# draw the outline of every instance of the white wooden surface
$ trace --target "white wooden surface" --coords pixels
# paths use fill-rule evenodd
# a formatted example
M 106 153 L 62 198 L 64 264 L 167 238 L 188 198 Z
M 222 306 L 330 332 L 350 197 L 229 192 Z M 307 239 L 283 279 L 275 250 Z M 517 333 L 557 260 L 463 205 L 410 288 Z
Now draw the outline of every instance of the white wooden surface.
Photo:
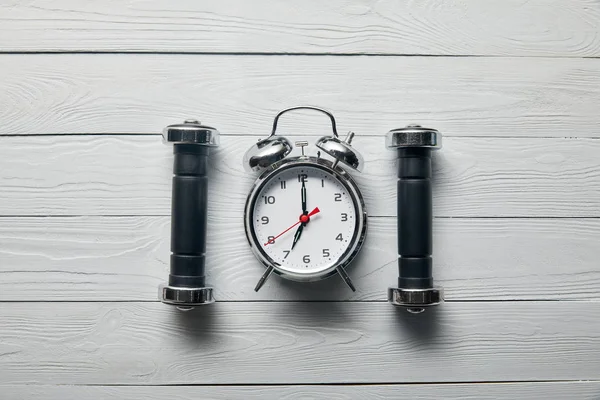
M 5 189 L 0 192 L 0 215 L 169 215 L 172 166 L 172 149 L 162 144 L 160 136 L 110 136 L 0 137 L 0 157 L 6 164 L 0 179 Z M 600 217 L 600 172 L 599 168 L 600 140 L 576 138 L 450 138 L 444 139 L 444 149 L 434 154 L 434 215 L 442 217 Z M 247 194 L 258 174 L 245 172 L 242 163 L 243 153 L 261 137 L 246 135 L 222 138 L 222 147 L 216 151 L 211 161 L 210 181 L 211 187 L 209 208 L 211 215 L 221 218 L 232 217 L 239 221 Z M 362 153 L 366 162 L 364 173 L 354 175 L 363 192 L 369 216 L 396 216 L 396 157 L 394 152 L 386 150 L 384 136 L 372 137 L 356 137 L 353 143 Z M 313 143 L 316 138 L 289 136 L 291 140 L 308 139 Z M 310 151 L 317 152 L 313 144 Z
M 259 400 L 270 399 L 293 400 L 325 399 L 338 400 L 376 400 L 395 399 L 428 400 L 511 400 L 518 399 L 523 400 L 556 399 L 597 400 L 600 393 L 600 382 L 596 381 L 583 382 L 521 383 L 467 384 L 448 384 L 396 385 L 392 384 L 380 385 L 312 385 L 292 386 L 288 385 L 274 386 L 135 386 L 77 386 L 73 385 L 63 386 L 44 385 L 16 386 L 0 386 L 5 400 L 21 400 L 25 398 L 42 398 L 50 400 L 79 399 L 95 399 L 99 400 L 118 399 L 141 400 L 162 400 L 166 398 L 176 400 Z
M 296 4 L 271 0 L 177 1 L 158 0 L 89 2 L 11 0 L 0 6 L 0 399 L 198 399 L 600 399 L 600 129 L 600 4 L 595 0 L 306 1 Z M 364 250 L 349 271 L 359 291 L 352 293 L 336 277 L 309 286 L 274 278 L 257 294 L 252 289 L 262 270 L 245 244 L 241 215 L 244 198 L 255 176 L 242 171 L 241 156 L 249 145 L 269 132 L 274 113 L 283 107 L 309 103 L 333 110 L 341 131 L 355 130 L 355 146 L 365 155 L 366 171 L 356 178 L 365 196 L 371 219 Z M 219 303 L 184 315 L 156 301 L 156 288 L 168 276 L 171 150 L 160 142 L 161 128 L 194 116 L 222 131 L 222 146 L 212 156 L 209 217 L 208 274 Z M 385 289 L 396 281 L 394 154 L 383 149 L 385 131 L 416 121 L 444 132 L 444 148 L 434 156 L 434 255 L 436 280 L 446 289 L 448 302 L 431 313 L 407 316 L 385 303 Z M 299 112 L 282 119 L 281 133 L 311 140 L 328 131 L 326 118 Z
M 289 105 L 316 104 L 332 110 L 338 119 L 341 133 L 352 130 L 361 135 L 383 136 L 390 129 L 416 122 L 439 129 L 448 136 L 570 137 L 600 137 L 600 59 L 507 58 L 491 57 L 292 56 L 121 54 L 0 54 L 0 60 L 5 78 L 0 81 L 0 135 L 64 133 L 157 133 L 166 125 L 194 116 L 213 125 L 226 135 L 267 135 L 276 112 Z M 282 133 L 322 135 L 328 119 L 312 113 L 286 116 L 281 122 Z
M 6 382 L 25 384 L 215 384 L 366 383 L 430 382 L 510 381 L 595 380 L 600 366 L 600 302 L 577 302 L 577 313 L 571 302 L 483 302 L 447 303 L 442 308 L 417 316 L 395 309 L 387 303 L 293 302 L 223 302 L 186 313 L 180 313 L 160 303 L 100 303 L 94 302 L 44 303 L 20 303 L 0 309 L 0 350 L 2 354 L 2 379 Z
M 22 300 L 29 301 L 156 301 L 157 287 L 168 276 L 169 244 L 169 217 L 89 217 L 70 217 L 2 218 L 0 228 L 0 301 Z M 600 240 L 600 221 L 593 219 L 452 219 L 434 220 L 434 243 L 435 277 L 446 290 L 447 300 L 600 300 L 600 272 L 598 268 L 598 244 Z M 281 300 L 354 300 L 385 301 L 387 288 L 397 280 L 395 226 L 394 218 L 371 218 L 368 236 L 363 250 L 348 272 L 356 283 L 357 292 L 353 293 L 336 277 L 309 286 L 273 277 L 258 294 L 252 290 L 264 269 L 248 250 L 240 218 L 233 216 L 227 219 L 209 218 L 209 227 L 207 280 L 215 287 L 217 300 L 226 301 Z
M 600 17 L 597 1 L 592 0 L 504 0 L 428 0 L 424 1 L 368 0 L 308 0 L 292 3 L 269 0 L 215 0 L 166 2 L 162 0 L 109 0 L 90 3 L 73 0 L 39 0 L 34 2 L 10 0 L 0 5 L 0 49 L 6 51 L 137 51 L 236 53 L 318 53 L 472 55 L 569 56 L 600 56 L 600 38 L 597 34 Z

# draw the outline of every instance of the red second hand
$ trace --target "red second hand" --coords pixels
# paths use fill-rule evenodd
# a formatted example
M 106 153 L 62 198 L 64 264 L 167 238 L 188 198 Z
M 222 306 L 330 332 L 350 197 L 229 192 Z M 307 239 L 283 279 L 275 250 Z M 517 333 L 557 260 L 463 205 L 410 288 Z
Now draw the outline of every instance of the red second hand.
M 302 222 L 304 221 L 300 220 L 294 224 L 266 243 L 263 245 L 265 246 L 269 244 L 273 244 L 275 240 L 296 226 Z M 319 208 L 315 207 L 307 216 L 309 218 L 314 215 L 320 212 Z M 303 215 L 302 214 L 301 219 Z

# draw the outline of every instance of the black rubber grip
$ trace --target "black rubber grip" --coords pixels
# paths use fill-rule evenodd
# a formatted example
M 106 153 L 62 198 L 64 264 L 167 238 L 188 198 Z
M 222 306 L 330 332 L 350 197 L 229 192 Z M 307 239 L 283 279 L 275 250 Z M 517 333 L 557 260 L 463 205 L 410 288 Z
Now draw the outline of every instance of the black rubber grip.
M 171 254 L 169 285 L 179 287 L 205 287 L 205 260 L 207 217 L 207 171 L 209 148 L 204 146 L 189 144 L 174 144 L 174 174 L 172 187 Z
M 397 219 L 398 227 L 398 260 L 399 272 L 398 285 L 402 288 L 433 288 L 432 267 L 432 200 L 431 177 L 431 149 L 423 148 L 409 147 L 398 149 Z

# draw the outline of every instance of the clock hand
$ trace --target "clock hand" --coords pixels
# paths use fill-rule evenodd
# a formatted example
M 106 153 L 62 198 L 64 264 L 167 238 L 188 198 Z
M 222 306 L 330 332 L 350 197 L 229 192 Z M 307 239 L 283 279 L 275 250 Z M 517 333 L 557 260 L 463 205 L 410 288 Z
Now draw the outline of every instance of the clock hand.
M 319 208 L 315 207 L 311 212 L 306 215 L 304 214 L 301 215 L 298 222 L 297 222 L 276 236 L 272 239 L 265 243 L 264 242 L 264 246 L 267 246 L 269 244 L 273 244 L 275 240 L 287 232 L 292 229 L 297 225 L 301 223 L 306 223 L 309 221 L 310 217 L 320 212 Z
M 306 188 L 304 179 L 302 179 L 301 197 L 302 205 L 302 212 L 303 214 L 307 214 L 308 212 L 307 207 L 306 192 Z
M 301 236 L 303 229 L 306 223 L 301 223 L 296 232 L 294 236 L 293 244 L 292 245 L 291 250 L 293 250 L 296 244 Z

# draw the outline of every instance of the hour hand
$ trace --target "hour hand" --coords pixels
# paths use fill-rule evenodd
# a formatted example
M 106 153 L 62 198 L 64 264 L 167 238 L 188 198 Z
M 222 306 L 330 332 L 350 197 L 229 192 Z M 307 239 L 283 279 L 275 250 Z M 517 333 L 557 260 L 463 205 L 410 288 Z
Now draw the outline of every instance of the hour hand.
M 301 236 L 304 227 L 304 223 L 301 223 L 296 232 L 294 236 L 293 243 L 291 249 L 292 251 Z

